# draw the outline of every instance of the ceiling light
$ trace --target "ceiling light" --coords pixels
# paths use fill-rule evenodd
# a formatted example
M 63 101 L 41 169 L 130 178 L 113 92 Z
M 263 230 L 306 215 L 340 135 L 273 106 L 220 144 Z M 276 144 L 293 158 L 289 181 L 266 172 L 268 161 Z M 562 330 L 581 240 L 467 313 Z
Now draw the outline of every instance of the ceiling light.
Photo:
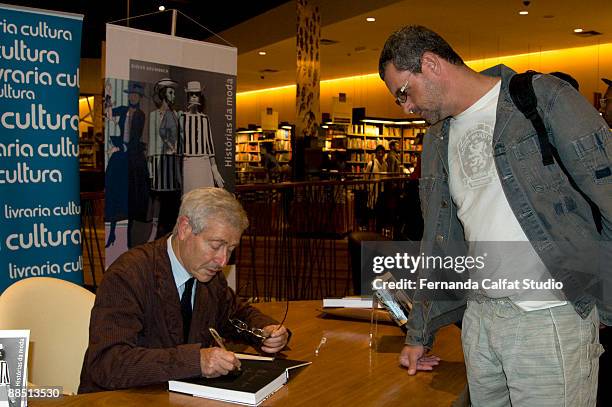
M 527 15 L 530 13 L 526 10 L 522 10 L 518 12 L 520 13 L 518 14 L 523 15 Z
M 158 7 L 159 12 L 160 11 L 165 11 L 165 6 L 161 5 Z
M 367 17 L 366 20 L 368 22 L 374 22 L 377 20 L 373 17 Z
M 577 28 L 573 30 L 575 33 L 579 33 L 583 32 L 583 29 L 581 28 Z
M 266 52 L 264 51 L 260 51 L 259 50 L 258 55 L 263 56 L 267 55 L 266 54 Z

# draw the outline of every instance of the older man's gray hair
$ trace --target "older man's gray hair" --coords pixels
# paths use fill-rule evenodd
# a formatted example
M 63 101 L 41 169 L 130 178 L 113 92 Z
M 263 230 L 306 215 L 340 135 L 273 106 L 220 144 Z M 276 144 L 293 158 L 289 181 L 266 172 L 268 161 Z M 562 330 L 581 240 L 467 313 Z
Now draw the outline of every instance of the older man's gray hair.
M 212 220 L 220 221 L 229 225 L 243 232 L 248 227 L 249 223 L 247 215 L 242 206 L 231 193 L 222 188 L 208 187 L 195 189 L 183 195 L 181 205 L 178 216 L 186 216 L 189 220 L 193 233 L 197 234 L 202 232 L 206 227 L 208 222 Z M 178 230 L 178 219 L 173 232 L 175 235 Z

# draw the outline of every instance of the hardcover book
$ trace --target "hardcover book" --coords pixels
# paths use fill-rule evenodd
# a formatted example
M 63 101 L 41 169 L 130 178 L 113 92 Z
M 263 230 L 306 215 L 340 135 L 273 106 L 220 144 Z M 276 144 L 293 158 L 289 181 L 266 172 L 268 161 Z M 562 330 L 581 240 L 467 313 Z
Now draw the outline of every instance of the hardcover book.
M 333 298 L 323 298 L 323 307 L 326 308 L 372 308 L 373 305 L 371 296 L 366 297 L 352 296 L 351 297 Z
M 227 375 L 211 379 L 200 377 L 181 380 L 175 380 L 169 381 L 169 391 L 184 393 L 199 397 L 246 405 L 257 406 L 279 389 L 288 381 L 290 370 L 311 364 L 311 362 L 300 361 L 285 359 L 276 359 L 273 361 L 241 360 L 241 371 L 231 373 Z

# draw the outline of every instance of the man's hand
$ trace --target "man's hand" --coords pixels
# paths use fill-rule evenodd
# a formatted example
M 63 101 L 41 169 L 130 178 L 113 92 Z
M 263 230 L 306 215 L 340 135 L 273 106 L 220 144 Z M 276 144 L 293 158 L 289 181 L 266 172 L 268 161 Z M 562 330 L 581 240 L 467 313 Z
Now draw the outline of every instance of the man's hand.
M 217 377 L 228 374 L 231 371 L 240 368 L 240 361 L 236 358 L 235 354 L 217 347 L 200 349 L 200 360 L 202 377 L 211 378 Z
M 267 337 L 262 344 L 261 350 L 267 353 L 274 353 L 278 352 L 284 348 L 287 343 L 288 339 L 288 333 L 287 329 L 283 326 L 275 325 L 269 325 L 265 327 L 264 326 L 263 330 Z
M 435 366 L 439 364 L 440 358 L 434 355 L 426 356 L 423 345 L 405 345 L 400 354 L 399 360 L 400 364 L 408 369 L 408 375 L 415 375 L 418 370 L 431 371 Z

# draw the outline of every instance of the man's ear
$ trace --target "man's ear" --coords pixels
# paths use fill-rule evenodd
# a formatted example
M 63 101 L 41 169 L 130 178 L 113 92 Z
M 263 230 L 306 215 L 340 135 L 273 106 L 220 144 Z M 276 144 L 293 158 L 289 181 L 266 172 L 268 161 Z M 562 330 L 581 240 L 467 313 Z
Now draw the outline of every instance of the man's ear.
M 441 64 L 440 57 L 432 52 L 426 51 L 421 58 L 421 68 L 423 73 L 427 73 L 436 75 L 440 75 L 442 67 Z
M 192 230 L 192 228 L 189 222 L 189 220 L 187 216 L 181 215 L 178 219 L 178 239 L 183 240 L 191 234 Z

